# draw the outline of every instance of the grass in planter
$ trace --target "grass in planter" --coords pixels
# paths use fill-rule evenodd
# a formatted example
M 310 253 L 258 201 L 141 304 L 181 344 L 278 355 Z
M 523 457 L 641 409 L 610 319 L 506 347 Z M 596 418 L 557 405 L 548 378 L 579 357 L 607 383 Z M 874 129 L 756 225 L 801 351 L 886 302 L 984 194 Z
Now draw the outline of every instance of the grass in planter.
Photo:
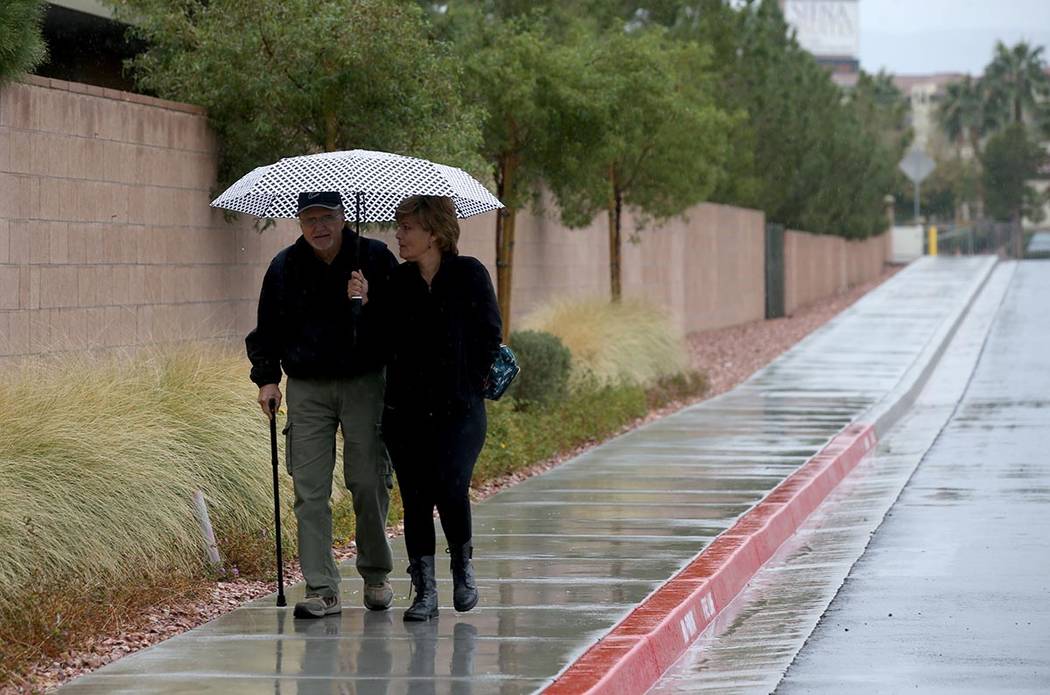
M 602 384 L 629 383 L 648 385 L 688 370 L 688 357 L 683 336 L 674 326 L 667 312 L 646 302 L 625 300 L 617 303 L 602 299 L 557 301 L 540 308 L 523 319 L 522 326 L 528 329 L 547 332 L 557 336 L 572 354 L 572 381 L 574 385 L 591 377 Z
M 9 372 L 0 386 L 0 400 L 17 406 L 0 410 L 0 486 L 8 503 L 0 506 L 0 538 L 6 551 L 0 559 L 0 608 L 16 598 L 20 587 L 78 574 L 117 579 L 200 563 L 202 543 L 189 499 L 195 489 L 203 490 L 217 530 L 266 528 L 273 512 L 267 429 L 254 401 L 254 388 L 245 378 L 243 361 L 228 355 L 188 349 L 138 358 L 37 364 Z
M 34 597 L 34 592 L 61 592 L 69 606 L 94 604 L 106 586 L 116 592 L 154 594 L 171 581 L 204 576 L 203 545 L 190 500 L 194 490 L 204 490 L 217 535 L 265 535 L 272 524 L 272 487 L 267 426 L 255 403 L 255 389 L 247 379 L 243 358 L 194 348 L 129 358 L 43 361 L 5 372 L 0 383 L 0 401 L 11 405 L 0 410 L 0 486 L 5 500 L 0 509 L 0 627 L 5 643 L 30 645 L 37 655 L 49 654 L 105 626 L 86 614 L 81 621 L 69 621 L 78 611 Z M 41 610 L 52 614 L 31 619 L 25 602 L 39 601 Z M 295 536 L 289 505 L 289 543 Z M 128 602 L 110 599 L 117 607 Z

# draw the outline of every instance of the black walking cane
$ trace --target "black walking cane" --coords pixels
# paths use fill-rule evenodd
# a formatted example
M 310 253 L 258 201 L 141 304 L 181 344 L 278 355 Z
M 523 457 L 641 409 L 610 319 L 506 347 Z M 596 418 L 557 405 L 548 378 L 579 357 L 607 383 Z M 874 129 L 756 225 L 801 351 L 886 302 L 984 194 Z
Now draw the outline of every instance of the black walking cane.
M 274 499 L 275 533 L 276 547 L 277 574 L 278 590 L 276 605 L 282 607 L 288 605 L 284 594 L 283 575 L 283 563 L 281 539 L 280 509 L 279 492 L 278 465 L 276 399 L 269 399 L 270 419 L 271 456 L 272 460 Z

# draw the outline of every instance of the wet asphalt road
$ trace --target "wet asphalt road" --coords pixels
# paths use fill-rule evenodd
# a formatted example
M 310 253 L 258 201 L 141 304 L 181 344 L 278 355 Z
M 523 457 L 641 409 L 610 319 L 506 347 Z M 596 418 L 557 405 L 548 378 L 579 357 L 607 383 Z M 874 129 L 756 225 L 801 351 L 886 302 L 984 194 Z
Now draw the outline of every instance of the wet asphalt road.
M 1050 261 L 1019 262 L 960 403 L 941 432 L 784 678 L 776 693 L 1050 693 Z

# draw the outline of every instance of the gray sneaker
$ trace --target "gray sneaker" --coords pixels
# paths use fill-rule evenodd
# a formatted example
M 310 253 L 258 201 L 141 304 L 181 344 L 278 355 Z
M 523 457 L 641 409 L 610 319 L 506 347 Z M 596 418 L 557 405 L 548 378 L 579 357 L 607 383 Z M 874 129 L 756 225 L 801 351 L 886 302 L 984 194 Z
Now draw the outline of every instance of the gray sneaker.
M 381 583 L 375 584 L 365 583 L 363 595 L 363 600 L 364 606 L 370 610 L 376 611 L 388 609 L 391 605 L 393 600 L 393 592 L 391 586 L 388 581 L 384 579 Z
M 320 618 L 330 615 L 341 613 L 341 608 L 339 596 L 330 596 L 308 595 L 304 600 L 296 603 L 294 609 L 294 617 L 311 619 Z

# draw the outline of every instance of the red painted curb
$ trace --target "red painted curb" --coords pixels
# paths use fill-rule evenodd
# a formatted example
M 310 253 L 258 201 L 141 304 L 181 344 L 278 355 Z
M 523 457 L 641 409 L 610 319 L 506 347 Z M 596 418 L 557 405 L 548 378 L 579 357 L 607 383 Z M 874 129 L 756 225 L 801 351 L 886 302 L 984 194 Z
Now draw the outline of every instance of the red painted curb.
M 683 569 L 640 604 L 597 643 L 563 671 L 543 692 L 552 695 L 595 693 L 640 694 L 648 691 L 765 563 L 831 491 L 877 443 L 874 425 L 852 424 L 833 438 L 824 448 L 783 481 L 733 525 L 714 540 Z

